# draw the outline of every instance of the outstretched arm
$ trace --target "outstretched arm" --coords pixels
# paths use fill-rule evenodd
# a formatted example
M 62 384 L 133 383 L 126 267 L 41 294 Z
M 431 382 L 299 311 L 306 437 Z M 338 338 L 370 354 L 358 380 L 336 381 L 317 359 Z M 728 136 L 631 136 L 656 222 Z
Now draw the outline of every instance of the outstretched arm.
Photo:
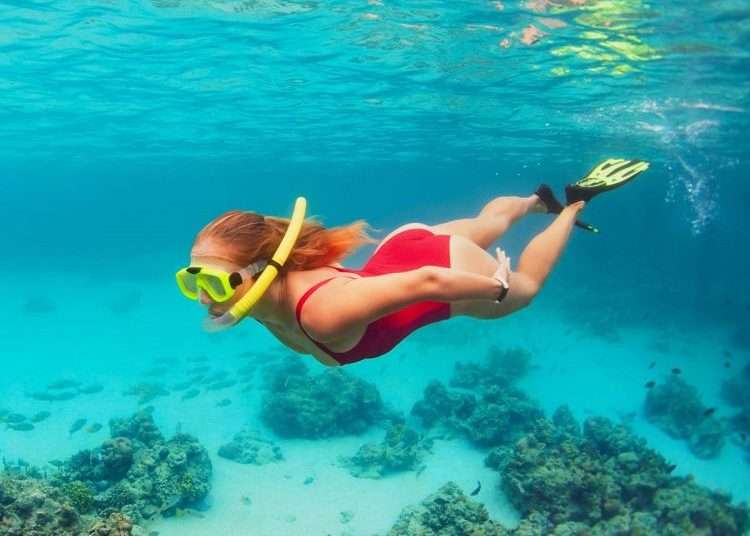
M 324 342 L 342 338 L 348 330 L 357 329 L 411 304 L 426 301 L 449 302 L 480 299 L 495 300 L 500 295 L 503 284 L 497 279 L 470 272 L 434 266 L 426 266 L 414 270 L 356 279 L 341 284 L 327 292 L 324 300 L 317 301 L 312 307 L 305 309 L 302 320 L 305 328 L 315 339 Z

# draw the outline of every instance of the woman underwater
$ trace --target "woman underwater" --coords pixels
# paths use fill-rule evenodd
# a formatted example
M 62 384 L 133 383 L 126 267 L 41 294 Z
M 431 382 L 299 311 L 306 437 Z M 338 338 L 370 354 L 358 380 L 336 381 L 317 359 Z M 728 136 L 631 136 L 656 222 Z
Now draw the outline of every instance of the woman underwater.
M 233 210 L 215 219 L 199 232 L 192 247 L 190 265 L 177 273 L 177 283 L 184 295 L 208 307 L 208 325 L 219 328 L 235 324 L 250 315 L 271 331 L 283 344 L 297 352 L 311 355 L 328 366 L 344 365 L 386 354 L 417 328 L 460 315 L 489 320 L 507 315 L 526 307 L 538 293 L 566 245 L 574 224 L 596 232 L 594 228 L 576 220 L 585 203 L 597 194 L 618 187 L 648 168 L 648 163 L 638 160 L 609 159 L 595 167 L 585 178 L 566 187 L 566 206 L 562 206 L 548 186 L 542 185 L 530 197 L 499 197 L 487 203 L 477 216 L 431 226 L 419 223 L 404 224 L 385 237 L 361 270 L 344 268 L 338 262 L 362 244 L 376 242 L 366 235 L 364 221 L 329 229 L 312 220 L 304 220 L 304 199 L 298 198 L 292 220 Z M 498 247 L 495 258 L 485 250 L 516 222 L 528 213 L 552 213 L 558 215 L 548 227 L 532 239 L 521 254 L 516 271 L 511 269 L 510 260 Z

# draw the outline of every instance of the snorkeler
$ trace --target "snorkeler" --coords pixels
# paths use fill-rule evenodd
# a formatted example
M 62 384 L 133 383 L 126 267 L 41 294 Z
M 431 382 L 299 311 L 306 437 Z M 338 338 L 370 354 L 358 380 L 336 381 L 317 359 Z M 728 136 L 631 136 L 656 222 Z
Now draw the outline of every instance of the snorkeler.
M 593 169 L 586 177 L 566 188 L 566 207 L 558 202 L 549 186 L 542 185 L 530 197 L 498 197 L 487 204 L 476 217 L 450 221 L 432 226 L 414 222 L 399 227 L 383 239 L 365 265 L 359 270 L 342 267 L 338 262 L 362 244 L 376 242 L 367 235 L 364 221 L 329 229 L 311 219 L 305 220 L 306 200 L 298 197 L 291 219 L 260 215 L 254 212 L 228 211 L 199 231 L 192 248 L 190 265 L 177 272 L 177 283 L 184 296 L 198 301 L 208 308 L 207 328 L 216 329 L 231 327 L 249 315 L 262 324 L 288 347 L 331 366 L 344 365 L 385 354 L 417 328 L 461 315 L 485 320 L 502 317 L 526 307 L 538 293 L 564 249 L 574 225 L 596 232 L 595 228 L 576 220 L 585 203 L 599 193 L 621 186 L 648 168 L 648 163 L 638 160 L 609 159 Z M 497 247 L 495 258 L 485 250 L 522 217 L 531 212 L 557 214 L 553 222 L 530 241 L 521 254 L 516 271 L 511 270 L 510 259 Z

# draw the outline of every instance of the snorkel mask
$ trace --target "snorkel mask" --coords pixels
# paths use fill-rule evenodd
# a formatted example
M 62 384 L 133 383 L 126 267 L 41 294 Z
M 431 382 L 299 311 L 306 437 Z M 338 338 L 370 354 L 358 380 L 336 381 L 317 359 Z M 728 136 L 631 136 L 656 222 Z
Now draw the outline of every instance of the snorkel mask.
M 219 331 L 233 326 L 244 318 L 262 297 L 278 274 L 289 256 L 300 234 L 306 210 L 306 198 L 298 197 L 286 232 L 271 260 L 257 261 L 240 271 L 230 273 L 206 267 L 192 266 L 179 270 L 176 275 L 178 286 L 184 295 L 191 299 L 197 299 L 200 290 L 204 290 L 215 302 L 224 302 L 232 297 L 235 289 L 243 282 L 243 275 L 253 277 L 260 274 L 249 290 L 229 310 L 219 317 L 206 319 L 203 326 L 209 331 Z

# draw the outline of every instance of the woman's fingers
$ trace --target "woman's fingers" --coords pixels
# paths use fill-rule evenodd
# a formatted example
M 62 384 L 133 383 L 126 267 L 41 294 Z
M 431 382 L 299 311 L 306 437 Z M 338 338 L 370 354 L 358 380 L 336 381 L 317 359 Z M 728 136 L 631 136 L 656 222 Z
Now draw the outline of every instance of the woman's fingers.
M 496 254 L 498 262 L 498 268 L 494 274 L 494 278 L 498 280 L 502 283 L 504 287 L 508 288 L 508 279 L 510 271 L 510 259 L 506 255 L 500 248 L 496 248 Z

